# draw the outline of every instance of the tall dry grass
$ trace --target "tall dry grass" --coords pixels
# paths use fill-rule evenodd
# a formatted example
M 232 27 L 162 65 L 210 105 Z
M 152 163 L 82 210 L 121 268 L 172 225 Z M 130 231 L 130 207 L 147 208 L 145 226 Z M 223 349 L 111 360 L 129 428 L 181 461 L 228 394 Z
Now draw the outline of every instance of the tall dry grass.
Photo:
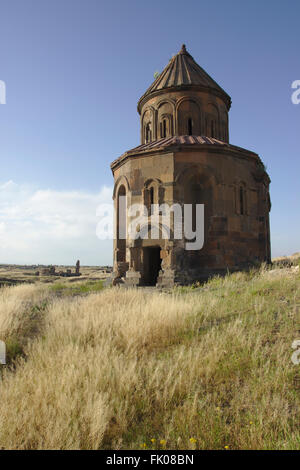
M 13 369 L 6 368 L 0 383 L 0 447 L 8 449 L 135 449 L 141 447 L 183 449 L 189 448 L 220 449 L 227 447 L 237 449 L 299 449 L 299 367 L 291 362 L 291 344 L 297 337 L 300 302 L 298 275 L 270 278 L 263 272 L 231 275 L 223 279 L 216 278 L 201 289 L 178 289 L 171 293 L 148 292 L 141 290 L 110 289 L 83 297 L 56 299 L 46 286 L 22 290 L 23 286 L 0 291 L 0 339 L 4 338 L 2 325 L 15 324 L 14 329 L 23 341 L 24 356 L 19 356 Z M 35 305 L 44 304 L 30 342 L 24 340 L 30 330 L 23 317 L 28 310 L 27 301 Z M 12 304 L 15 296 L 15 309 L 1 306 Z
M 14 287 L 6 287 L 0 288 L 0 339 L 6 343 L 7 351 L 7 358 L 8 362 L 13 359 L 19 354 L 22 354 L 26 345 L 41 329 L 41 324 L 45 315 L 43 313 L 46 307 L 49 296 L 48 290 L 39 285 L 28 284 L 24 284 Z

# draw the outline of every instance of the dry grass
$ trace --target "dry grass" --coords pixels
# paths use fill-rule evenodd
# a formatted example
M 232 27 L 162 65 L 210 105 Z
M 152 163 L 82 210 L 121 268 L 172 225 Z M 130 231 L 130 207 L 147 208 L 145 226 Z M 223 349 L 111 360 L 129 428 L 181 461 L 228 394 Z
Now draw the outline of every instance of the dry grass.
M 195 448 L 206 449 L 221 449 L 228 445 L 230 449 L 299 449 L 299 367 L 291 362 L 291 343 L 299 336 L 300 283 L 299 274 L 271 276 L 264 272 L 230 275 L 223 279 L 216 278 L 202 288 L 178 289 L 171 293 L 148 292 L 143 290 L 108 289 L 82 297 L 59 298 L 46 286 L 23 286 L 4 288 L 0 291 L 0 338 L 7 341 L 13 331 L 24 353 L 16 358 L 13 368 L 7 366 L 0 383 L 0 447 L 7 449 L 135 449 L 141 447 L 179 449 Z M 32 330 L 30 315 L 32 309 L 37 312 Z

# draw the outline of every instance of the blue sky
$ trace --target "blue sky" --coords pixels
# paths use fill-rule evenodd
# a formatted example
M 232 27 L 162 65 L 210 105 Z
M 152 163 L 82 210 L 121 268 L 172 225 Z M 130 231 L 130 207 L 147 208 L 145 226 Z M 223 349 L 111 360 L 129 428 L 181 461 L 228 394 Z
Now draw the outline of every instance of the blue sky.
M 277 256 L 300 251 L 299 192 L 300 159 L 299 147 L 300 106 L 291 103 L 292 81 L 300 79 L 299 56 L 299 1 L 253 1 L 221 0 L 212 2 L 196 1 L 157 1 L 43 0 L 10 0 L 0 2 L 0 80 L 5 81 L 7 89 L 6 105 L 0 105 L 0 263 L 73 263 L 79 257 L 82 264 L 107 264 L 112 262 L 111 242 L 97 240 L 95 211 L 98 202 L 110 202 L 110 191 L 113 184 L 109 163 L 126 150 L 139 144 L 139 117 L 136 109 L 137 101 L 153 80 L 153 72 L 162 70 L 173 54 L 177 53 L 184 42 L 194 59 L 233 97 L 230 115 L 230 143 L 258 152 L 267 166 L 271 179 L 272 210 L 271 215 L 272 255 Z

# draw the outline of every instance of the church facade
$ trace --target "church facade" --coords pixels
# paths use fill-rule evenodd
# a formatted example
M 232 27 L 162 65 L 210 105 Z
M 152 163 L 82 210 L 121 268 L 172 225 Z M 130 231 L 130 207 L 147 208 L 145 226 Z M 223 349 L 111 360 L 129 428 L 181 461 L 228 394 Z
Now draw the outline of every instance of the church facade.
M 114 244 L 114 280 L 133 286 L 146 285 L 170 286 L 204 280 L 214 275 L 247 268 L 253 264 L 270 261 L 270 237 L 269 220 L 270 202 L 269 189 L 270 179 L 259 156 L 254 152 L 229 144 L 228 115 L 232 99 L 194 60 L 183 45 L 179 53 L 172 58 L 138 102 L 141 126 L 140 131 L 141 145 L 126 152 L 111 164 L 114 180 L 115 237 Z M 203 246 L 199 249 L 186 250 L 187 240 L 184 230 L 181 237 L 175 237 L 174 216 L 174 207 L 181 208 L 190 204 L 193 224 L 197 205 L 204 207 Z M 159 211 L 156 220 L 156 237 L 151 236 L 151 223 L 152 207 L 166 205 L 172 208 L 169 230 L 165 230 L 163 222 L 163 211 Z M 139 237 L 128 237 L 128 229 L 135 214 L 129 209 L 135 205 L 142 205 L 149 210 L 138 225 Z M 184 226 L 184 211 L 181 225 Z

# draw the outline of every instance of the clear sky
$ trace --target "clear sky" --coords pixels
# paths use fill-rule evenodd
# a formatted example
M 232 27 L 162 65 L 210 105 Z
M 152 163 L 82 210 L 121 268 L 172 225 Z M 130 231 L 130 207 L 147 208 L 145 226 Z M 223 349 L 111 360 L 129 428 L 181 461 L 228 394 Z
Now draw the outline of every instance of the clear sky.
M 112 260 L 111 242 L 97 239 L 95 211 L 98 203 L 110 201 L 113 181 L 109 163 L 127 150 L 139 144 L 139 117 L 136 109 L 137 101 L 151 83 L 155 71 L 161 71 L 184 42 L 194 59 L 232 96 L 232 107 L 230 111 L 230 143 L 258 152 L 266 165 L 271 179 L 271 219 L 272 255 L 277 256 L 300 251 L 299 186 L 300 163 L 299 150 L 300 105 L 291 104 L 292 82 L 300 79 L 299 54 L 299 32 L 300 0 L 266 0 L 262 1 L 218 0 L 211 2 L 199 0 L 153 0 L 149 2 L 141 0 L 0 0 L 0 79 L 6 83 L 6 105 L 0 104 L 0 263 L 73 263 L 79 258 L 82 264 L 110 264 Z

